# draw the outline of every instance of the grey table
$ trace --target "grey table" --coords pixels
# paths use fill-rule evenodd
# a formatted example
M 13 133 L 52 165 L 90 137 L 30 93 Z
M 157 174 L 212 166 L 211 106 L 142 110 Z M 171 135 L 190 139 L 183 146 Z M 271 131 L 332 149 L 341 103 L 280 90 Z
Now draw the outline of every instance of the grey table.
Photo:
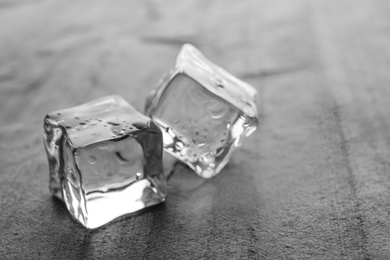
M 50 0 L 0 0 L 0 259 L 390 259 L 390 2 L 383 0 L 358 1 L 354 0 L 316 0 L 188 1 Z M 172 65 L 181 45 L 187 42 L 193 43 L 213 61 L 256 87 L 260 95 L 258 106 L 261 117 L 259 128 L 234 155 L 227 167 L 215 179 L 202 180 L 183 166 L 177 166 L 169 182 L 169 196 L 166 202 L 143 213 L 120 220 L 95 231 L 85 230 L 71 219 L 65 207 L 51 196 L 48 189 L 48 165 L 42 142 L 42 121 L 47 112 L 80 104 L 105 95 L 120 94 L 142 112 L 148 91 Z

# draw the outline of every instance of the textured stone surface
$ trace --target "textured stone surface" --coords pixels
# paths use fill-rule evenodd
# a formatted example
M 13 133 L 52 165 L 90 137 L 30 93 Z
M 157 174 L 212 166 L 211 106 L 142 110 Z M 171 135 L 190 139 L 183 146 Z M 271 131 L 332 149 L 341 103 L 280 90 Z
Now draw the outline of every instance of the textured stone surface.
M 390 255 L 390 105 L 390 63 L 389 2 L 382 0 L 363 1 L 347 0 L 332 0 L 186 1 L 130 1 L 0 0 L 0 259 L 185 259 L 388 259 Z M 49 111 L 77 105 L 105 95 L 120 94 L 141 112 L 148 92 L 170 66 L 183 42 L 191 42 L 200 48 L 209 58 L 257 88 L 261 98 L 258 104 L 261 114 L 260 127 L 233 157 L 221 174 L 210 180 L 203 180 L 181 165 L 177 166 L 170 179 L 167 202 L 141 214 L 131 217 L 91 232 L 78 225 L 71 219 L 64 206 L 52 198 L 48 189 L 48 166 L 42 143 L 42 119 Z

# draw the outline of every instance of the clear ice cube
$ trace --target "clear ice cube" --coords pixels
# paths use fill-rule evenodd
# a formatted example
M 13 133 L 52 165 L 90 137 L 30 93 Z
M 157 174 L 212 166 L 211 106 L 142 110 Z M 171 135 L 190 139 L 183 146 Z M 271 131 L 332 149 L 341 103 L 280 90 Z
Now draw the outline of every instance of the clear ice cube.
M 139 113 L 119 96 L 109 96 L 89 102 L 79 106 L 50 113 L 44 118 L 44 142 L 49 162 L 50 176 L 50 190 L 55 196 L 64 201 L 71 215 L 83 225 L 88 228 L 97 228 L 122 215 L 129 214 L 164 201 L 166 196 L 166 184 L 162 166 L 162 153 L 163 147 L 161 131 L 151 119 Z
M 145 113 L 156 122 L 162 130 L 165 150 L 187 164 L 191 168 L 201 177 L 210 178 L 217 174 L 228 162 L 234 149 L 242 144 L 243 137 L 248 136 L 255 130 L 258 124 L 258 117 L 256 105 L 257 92 L 253 87 L 236 78 L 221 68 L 207 60 L 195 47 L 189 44 L 185 44 L 178 55 L 175 67 L 166 77 L 162 79 L 152 91 L 146 102 Z

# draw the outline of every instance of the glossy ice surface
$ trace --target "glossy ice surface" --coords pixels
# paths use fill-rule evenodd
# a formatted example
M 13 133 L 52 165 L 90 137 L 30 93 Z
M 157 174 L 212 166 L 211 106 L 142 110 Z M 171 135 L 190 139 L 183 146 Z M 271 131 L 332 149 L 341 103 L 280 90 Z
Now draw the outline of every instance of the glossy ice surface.
M 241 144 L 243 137 L 248 136 L 256 129 L 258 122 L 257 108 L 255 104 L 257 93 L 253 87 L 243 82 L 209 61 L 192 45 L 185 44 L 178 56 L 175 68 L 167 77 L 160 81 L 147 100 L 146 113 L 162 128 L 165 150 L 189 165 L 197 174 L 205 178 L 209 178 L 217 174 L 228 162 L 234 149 Z
M 105 224 L 118 217 L 163 202 L 166 195 L 166 185 L 162 167 L 162 137 L 160 129 L 148 118 L 139 113 L 119 96 L 109 96 L 75 107 L 50 113 L 46 117 L 44 121 L 44 142 L 49 161 L 50 175 L 50 190 L 55 196 L 64 201 L 72 216 L 88 228 L 95 228 Z

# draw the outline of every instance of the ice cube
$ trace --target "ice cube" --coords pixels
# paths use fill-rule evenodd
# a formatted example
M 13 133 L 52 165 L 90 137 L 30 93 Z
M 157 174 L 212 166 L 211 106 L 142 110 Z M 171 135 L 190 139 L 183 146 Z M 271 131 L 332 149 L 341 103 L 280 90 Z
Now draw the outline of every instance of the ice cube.
M 159 82 L 147 99 L 145 110 L 147 115 L 151 117 L 159 126 L 162 130 L 165 150 L 184 162 L 200 176 L 206 178 L 210 178 L 217 174 L 228 162 L 234 149 L 242 144 L 243 137 L 248 136 L 255 130 L 258 124 L 258 115 L 256 105 L 257 92 L 253 87 L 236 78 L 221 68 L 207 60 L 195 47 L 189 44 L 185 44 L 178 55 L 175 68 Z
M 129 214 L 164 201 L 166 196 L 166 183 L 162 168 L 162 135 L 160 129 L 147 117 L 138 112 L 119 96 L 108 96 L 71 108 L 50 113 L 44 118 L 44 142 L 49 162 L 50 176 L 50 190 L 55 196 L 64 201 L 71 215 L 83 225 L 88 228 L 97 228 L 122 215 Z

